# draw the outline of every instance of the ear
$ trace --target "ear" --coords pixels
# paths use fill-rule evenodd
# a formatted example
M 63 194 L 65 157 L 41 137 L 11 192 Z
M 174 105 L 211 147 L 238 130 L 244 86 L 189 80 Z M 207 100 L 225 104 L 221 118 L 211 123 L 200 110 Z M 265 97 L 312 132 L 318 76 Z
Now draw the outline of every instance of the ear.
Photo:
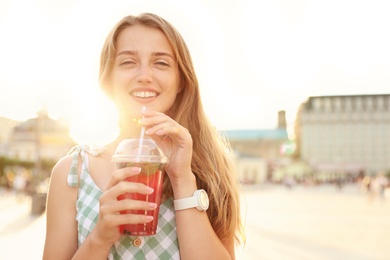
M 185 87 L 185 83 L 183 79 L 183 77 L 181 77 L 180 80 L 178 90 L 177 89 L 177 94 L 181 93 L 184 89 Z
M 181 93 L 183 91 L 184 87 L 183 86 L 179 86 L 178 91 L 177 89 L 177 94 Z

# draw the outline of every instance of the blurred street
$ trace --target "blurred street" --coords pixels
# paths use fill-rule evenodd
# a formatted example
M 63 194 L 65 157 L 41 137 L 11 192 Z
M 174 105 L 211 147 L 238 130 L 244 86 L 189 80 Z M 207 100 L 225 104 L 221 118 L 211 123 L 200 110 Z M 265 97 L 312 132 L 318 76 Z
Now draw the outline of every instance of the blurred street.
M 243 251 L 238 254 L 238 259 L 246 260 L 271 259 L 291 259 L 298 260 L 307 259 L 314 260 L 337 259 L 369 260 L 390 259 L 390 200 L 381 201 L 379 197 L 369 201 L 368 195 L 360 193 L 358 185 L 351 184 L 339 190 L 333 185 L 327 185 L 312 187 L 296 186 L 290 190 L 282 186 L 270 186 L 259 189 L 252 187 L 244 191 L 247 210 L 246 220 L 247 244 Z
M 2 191 L 0 194 L 0 259 L 28 259 L 35 260 L 42 259 L 42 252 L 45 236 L 45 215 L 35 216 L 30 214 L 31 212 L 31 197 L 25 196 L 24 197 L 15 195 L 15 193 L 6 193 Z
M 320 259 L 352 259 L 356 260 L 389 259 L 390 253 L 390 198 L 385 201 L 379 198 L 369 201 L 367 195 L 360 192 L 358 187 L 354 185 L 344 186 L 340 191 L 334 185 L 326 185 L 314 187 L 297 186 L 290 189 L 280 185 L 265 185 L 261 186 L 245 186 L 243 194 L 244 213 L 246 220 L 247 243 L 244 249 L 237 249 L 237 259 L 245 260 L 272 259 Z M 31 216 L 31 198 L 17 198 L 15 194 L 3 192 L 0 196 L 0 259 L 42 259 L 42 252 L 45 235 L 45 215 L 37 216 Z

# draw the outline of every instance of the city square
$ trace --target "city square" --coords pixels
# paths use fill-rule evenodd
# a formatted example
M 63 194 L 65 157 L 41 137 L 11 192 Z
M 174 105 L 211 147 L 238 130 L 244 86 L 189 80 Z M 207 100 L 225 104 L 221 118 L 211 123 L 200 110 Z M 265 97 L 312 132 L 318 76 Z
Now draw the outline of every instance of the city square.
M 309 186 L 296 186 L 290 189 L 281 185 L 260 185 L 244 186 L 242 193 L 243 215 L 247 239 L 245 248 L 237 248 L 236 257 L 241 260 L 268 259 L 345 259 L 372 260 L 388 259 L 390 252 L 388 244 L 390 240 L 390 199 L 384 200 L 378 197 L 371 201 L 366 194 L 362 193 L 356 184 L 349 184 L 339 189 L 333 185 Z M 3 192 L 0 198 L 0 259 L 41 259 L 45 236 L 45 214 L 35 216 L 30 214 L 31 208 L 31 199 L 27 197 L 23 198 L 18 197 L 13 194 Z
M 235 258 L 239 260 L 267 259 L 362 260 L 390 260 L 390 47 L 390 37 L 385 37 L 390 21 L 390 1 L 259 1 L 253 0 L 237 1 L 156 1 L 50 1 L 2 0 L 0 6 L 0 53 L 0 259 L 42 259 L 46 233 L 46 216 L 50 218 L 50 243 L 46 244 L 47 259 L 70 259 L 76 244 L 75 215 L 65 215 L 84 202 L 68 195 L 65 173 L 70 186 L 94 199 L 96 208 L 105 206 L 104 198 L 88 190 L 83 177 L 87 177 L 96 191 L 104 191 L 105 187 L 118 188 L 112 158 L 122 139 L 142 137 L 137 144 L 143 144 L 145 135 L 157 140 L 168 160 L 164 170 L 171 182 L 164 186 L 163 195 L 183 197 L 175 191 L 183 189 L 189 195 L 197 188 L 206 189 L 211 200 L 209 211 L 211 224 L 221 236 L 218 242 L 206 219 L 198 219 L 196 214 L 184 214 L 184 221 L 171 219 L 169 229 L 173 234 L 174 254 L 182 253 L 182 258 L 195 257 L 194 252 L 219 260 L 226 251 L 218 250 L 220 242 L 229 241 L 238 224 L 237 189 L 231 181 L 236 179 L 241 185 L 241 211 L 247 243 L 236 247 Z M 79 244 L 91 231 L 81 232 L 98 216 L 89 214 L 85 222 L 79 218 L 85 211 L 77 209 Z M 117 21 L 149 18 L 161 27 L 124 23 L 119 27 Z M 115 259 L 147 249 L 134 248 L 122 238 L 118 242 L 126 249 Z M 63 173 L 62 181 L 52 182 L 49 211 L 45 212 L 49 180 L 58 178 Z M 85 247 L 87 260 L 108 253 Z M 233 156 L 232 161 L 222 153 L 224 140 L 229 144 Z M 163 246 L 163 253 L 167 252 L 165 232 L 154 245 Z M 61 160 L 71 150 L 74 161 Z M 191 171 L 195 176 L 191 190 L 188 182 Z M 116 202 L 117 194 L 107 192 L 110 201 Z M 65 203 L 57 198 L 73 199 L 72 203 Z M 99 214 L 100 219 L 107 219 L 102 209 Z M 123 212 L 122 208 L 116 208 L 114 215 Z M 110 256 L 120 251 L 113 247 Z M 92 207 L 87 199 L 84 208 Z M 234 246 L 224 243 L 228 251 Z M 126 210 L 136 208 L 132 203 Z M 223 141 L 215 137 L 221 133 Z M 175 245 L 180 240 L 181 250 Z M 153 246 L 152 253 L 159 251 Z
M 299 186 L 289 189 L 278 186 L 270 186 L 263 189 L 249 188 L 245 190 L 243 199 L 246 204 L 246 220 L 247 244 L 238 259 L 252 260 L 259 259 L 316 259 L 320 260 L 331 259 L 356 259 L 360 260 L 379 259 L 389 259 L 390 253 L 390 248 L 388 244 L 390 240 L 390 200 L 385 201 L 377 198 L 370 201 L 367 195 L 362 193 L 358 185 L 352 184 L 344 187 L 340 190 L 334 185 L 313 186 L 309 187 Z

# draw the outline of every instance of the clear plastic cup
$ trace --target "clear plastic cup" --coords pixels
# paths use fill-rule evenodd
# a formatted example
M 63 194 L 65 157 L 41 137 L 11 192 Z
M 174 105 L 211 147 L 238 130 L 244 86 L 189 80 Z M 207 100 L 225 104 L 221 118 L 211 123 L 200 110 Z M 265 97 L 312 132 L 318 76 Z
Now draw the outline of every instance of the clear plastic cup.
M 141 173 L 135 176 L 130 177 L 126 179 L 128 181 L 142 183 L 154 189 L 153 193 L 149 195 L 134 193 L 127 193 L 123 194 L 118 197 L 119 200 L 127 199 L 138 200 L 156 203 L 157 207 L 156 209 L 147 211 L 143 210 L 126 210 L 121 212 L 121 214 L 142 214 L 152 216 L 154 217 L 153 221 L 143 224 L 125 224 L 120 226 L 120 232 L 123 234 L 135 236 L 146 236 L 155 235 L 158 222 L 159 208 L 161 200 L 161 196 L 163 179 L 163 172 L 168 159 L 157 145 L 154 140 L 147 138 L 143 138 L 141 139 L 126 139 L 120 142 L 112 158 L 118 169 L 126 167 L 131 167 L 136 166 L 141 168 Z

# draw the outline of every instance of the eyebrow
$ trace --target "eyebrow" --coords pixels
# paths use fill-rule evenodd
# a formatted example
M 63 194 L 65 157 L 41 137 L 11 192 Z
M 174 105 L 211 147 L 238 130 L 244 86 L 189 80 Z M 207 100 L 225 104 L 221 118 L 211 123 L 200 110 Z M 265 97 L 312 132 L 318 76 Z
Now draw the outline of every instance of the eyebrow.
M 172 54 L 171 54 L 167 52 L 154 52 L 153 51 L 152 56 L 167 56 L 174 60 L 175 60 L 175 59 Z M 139 52 L 135 51 L 126 50 L 124 51 L 119 52 L 116 56 L 125 55 L 135 55 Z

